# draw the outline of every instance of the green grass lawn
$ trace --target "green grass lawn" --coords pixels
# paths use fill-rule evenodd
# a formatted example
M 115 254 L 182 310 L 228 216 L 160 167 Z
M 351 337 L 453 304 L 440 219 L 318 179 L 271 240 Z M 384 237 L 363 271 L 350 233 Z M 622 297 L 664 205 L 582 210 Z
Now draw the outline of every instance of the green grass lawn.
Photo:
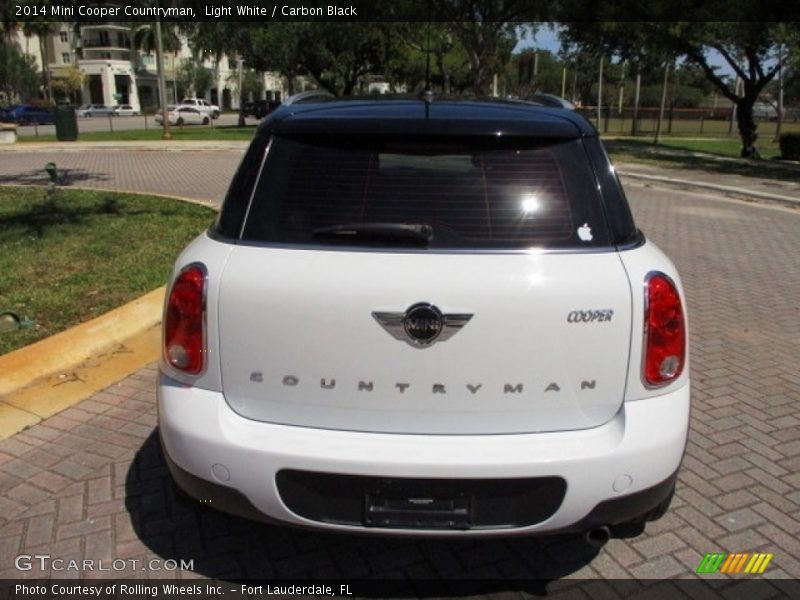
M 93 318 L 165 284 L 176 256 L 186 243 L 208 227 L 217 213 L 206 207 L 158 197 L 116 193 L 58 189 L 52 201 L 47 200 L 45 189 L 38 187 L 0 187 L 0 313 L 8 311 L 35 321 L 34 326 L 12 331 L 0 331 L 0 355 Z
M 222 127 L 192 126 L 178 127 L 174 126 L 170 129 L 174 140 L 183 141 L 223 140 L 228 141 L 248 141 L 252 139 L 257 125 L 241 127 L 230 126 Z M 154 126 L 146 130 L 101 131 L 80 133 L 77 141 L 161 141 L 162 129 Z M 20 143 L 31 142 L 49 142 L 56 141 L 55 135 L 32 135 L 27 133 L 17 138 Z
M 739 138 L 697 138 L 661 137 L 660 145 L 671 148 L 681 149 L 696 152 L 700 152 L 733 158 L 739 158 L 741 149 L 741 142 Z M 778 143 L 771 138 L 764 139 L 760 138 L 757 143 L 757 147 L 762 157 L 767 159 L 780 157 L 780 149 Z M 652 143 L 652 138 L 626 138 L 647 143 Z

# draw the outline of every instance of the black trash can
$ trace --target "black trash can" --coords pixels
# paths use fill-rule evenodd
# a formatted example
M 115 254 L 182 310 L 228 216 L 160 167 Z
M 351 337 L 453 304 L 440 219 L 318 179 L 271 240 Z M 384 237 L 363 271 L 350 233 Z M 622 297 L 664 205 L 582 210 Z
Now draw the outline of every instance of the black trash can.
M 74 106 L 66 104 L 56 105 L 54 112 L 54 121 L 57 141 L 75 141 L 78 137 L 77 114 Z

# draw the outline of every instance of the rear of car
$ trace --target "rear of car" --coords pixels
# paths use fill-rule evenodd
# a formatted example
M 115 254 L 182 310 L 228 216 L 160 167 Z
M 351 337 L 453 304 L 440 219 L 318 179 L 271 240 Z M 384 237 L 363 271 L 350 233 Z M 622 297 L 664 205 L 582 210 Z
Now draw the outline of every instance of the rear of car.
M 33 124 L 40 125 L 51 124 L 54 122 L 53 113 L 46 108 L 30 105 L 17 105 L 9 110 L 7 118 L 10 122 L 13 122 L 19 125 L 29 125 Z
M 217 119 L 220 114 L 220 110 L 218 106 L 210 103 L 203 99 L 197 98 L 187 98 L 189 97 L 181 99 L 181 104 L 193 107 L 199 111 L 202 114 L 212 119 Z
M 258 100 L 245 102 L 242 107 L 242 111 L 245 117 L 251 116 L 257 119 L 261 119 L 277 108 L 281 104 L 279 101 L 271 100 L 267 100 Z
M 112 109 L 114 116 L 123 117 L 133 117 L 139 115 L 139 111 L 135 109 L 132 105 L 126 104 L 121 105 L 117 105 L 112 107 Z
M 102 104 L 87 104 L 89 105 L 84 105 L 77 110 L 77 116 L 87 118 L 101 116 L 114 116 L 114 112 L 113 108 Z
M 180 126 L 192 124 L 208 124 L 211 118 L 193 106 L 183 105 L 169 105 L 167 108 L 167 116 L 168 122 L 172 125 L 176 125 Z M 155 117 L 156 123 L 163 123 L 163 118 L 161 113 L 156 113 Z
M 159 384 L 160 431 L 168 464 L 179 486 L 219 508 L 252 517 L 333 530 L 447 535 L 532 533 L 641 523 L 664 512 L 671 496 L 688 429 L 689 393 L 685 320 L 680 282 L 671 262 L 636 229 L 620 186 L 592 127 L 573 113 L 512 103 L 341 102 L 282 107 L 262 124 L 233 181 L 216 224 L 179 256 L 165 307 L 164 351 Z

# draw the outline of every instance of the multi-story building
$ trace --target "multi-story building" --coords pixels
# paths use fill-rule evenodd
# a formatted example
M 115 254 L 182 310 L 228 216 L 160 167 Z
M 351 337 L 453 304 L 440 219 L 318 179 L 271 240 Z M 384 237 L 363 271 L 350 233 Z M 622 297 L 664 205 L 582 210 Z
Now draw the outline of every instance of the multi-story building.
M 43 59 L 38 38 L 35 34 L 27 37 L 20 29 L 16 34 L 19 49 L 35 58 L 37 69 L 42 70 L 42 61 L 46 60 L 52 81 L 66 78 L 69 68 L 76 66 L 85 74 L 83 86 L 76 98 L 78 102 L 110 105 L 129 104 L 138 110 L 156 107 L 159 103 L 159 90 L 155 52 L 137 48 L 134 42 L 137 28 L 150 26 L 141 24 L 132 26 L 124 24 L 81 25 L 78 29 L 70 23 L 62 23 L 45 39 Z M 212 83 L 204 99 L 227 109 L 238 109 L 240 105 L 238 90 L 238 59 L 224 56 L 218 61 L 204 59 L 199 64 L 212 72 Z M 175 52 L 164 51 L 163 62 L 167 102 L 179 101 L 178 69 L 184 60 L 195 60 L 185 38 L 180 38 L 180 49 Z M 263 98 L 281 99 L 284 88 L 282 79 L 276 73 L 262 73 L 264 88 Z

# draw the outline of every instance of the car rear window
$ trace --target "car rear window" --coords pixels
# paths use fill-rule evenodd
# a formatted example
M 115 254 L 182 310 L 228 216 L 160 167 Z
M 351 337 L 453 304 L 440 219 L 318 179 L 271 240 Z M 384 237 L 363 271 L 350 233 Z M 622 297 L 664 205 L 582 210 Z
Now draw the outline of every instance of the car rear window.
M 409 245 L 402 235 L 320 236 L 320 232 L 364 225 L 380 227 L 395 225 L 423 226 L 432 233 L 423 247 L 453 249 L 563 248 L 608 245 L 608 235 L 593 173 L 579 139 L 568 140 L 422 139 L 376 139 L 368 137 L 348 140 L 275 136 L 254 193 L 241 236 L 243 240 L 294 245 L 367 245 L 391 247 Z

